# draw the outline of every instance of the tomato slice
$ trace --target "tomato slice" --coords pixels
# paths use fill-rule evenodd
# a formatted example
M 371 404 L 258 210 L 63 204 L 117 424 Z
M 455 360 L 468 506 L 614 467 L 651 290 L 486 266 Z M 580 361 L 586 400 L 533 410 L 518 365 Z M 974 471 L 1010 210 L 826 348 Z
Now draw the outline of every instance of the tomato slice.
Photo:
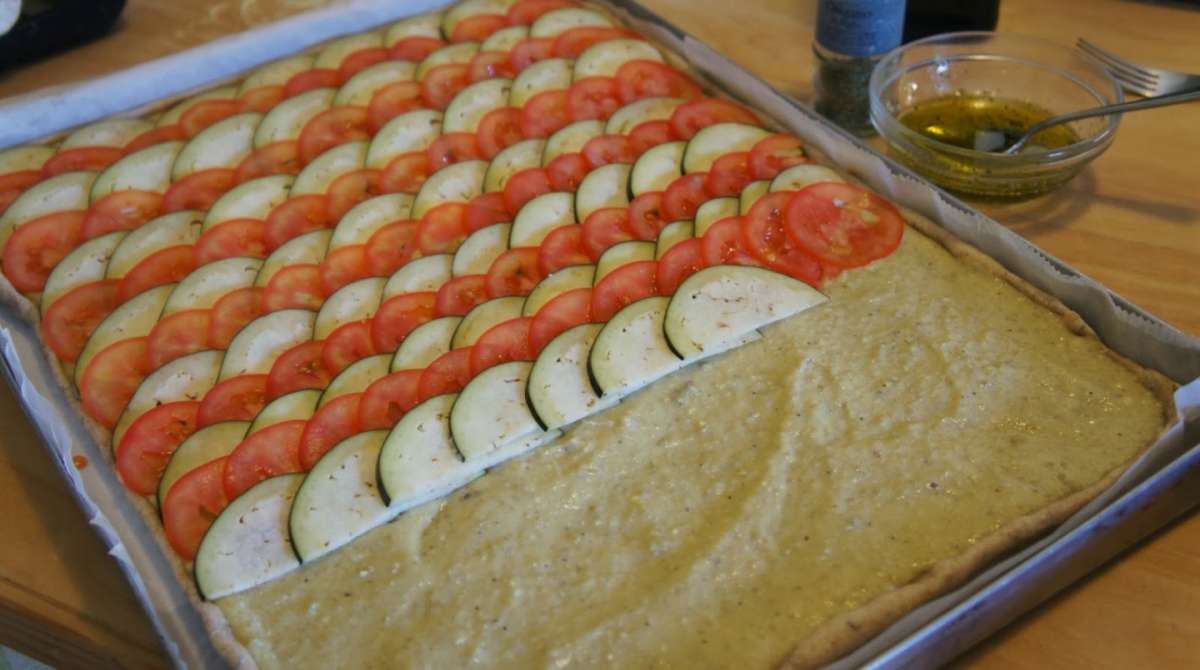
M 392 428 L 402 416 L 419 403 L 419 382 L 422 374 L 422 370 L 402 370 L 390 374 L 372 383 L 363 394 L 359 402 L 358 427 L 363 431 Z
M 509 53 L 502 51 L 481 51 L 474 56 L 468 66 L 468 79 L 472 83 L 494 78 L 512 78 L 517 74 L 509 59 Z
M 585 287 L 567 291 L 553 298 L 539 309 L 531 321 L 529 335 L 531 353 L 536 356 L 552 340 L 563 332 L 575 326 L 592 322 L 592 289 Z
M 123 302 L 149 289 L 179 281 L 196 268 L 194 249 L 193 245 L 188 244 L 170 247 L 151 254 L 136 265 L 121 278 L 117 290 L 118 301 Z
M 83 171 L 94 171 L 99 172 L 121 158 L 125 153 L 122 148 L 94 146 L 87 146 L 60 151 L 46 160 L 41 169 L 44 179 L 68 172 Z
M 250 374 L 236 376 L 220 382 L 207 391 L 200 402 L 196 417 L 196 427 L 200 428 L 224 421 L 252 421 L 266 404 L 267 374 Z
M 533 317 L 518 317 L 494 326 L 483 334 L 471 348 L 470 363 L 472 377 L 493 366 L 512 361 L 532 361 L 536 356 L 530 344 L 529 334 Z
M 657 145 L 673 141 L 677 139 L 669 122 L 664 120 L 642 122 L 630 131 L 628 137 L 634 151 L 638 155 Z
M 604 322 L 609 320 L 623 307 L 639 300 L 659 294 L 656 281 L 657 262 L 650 260 L 633 262 L 620 267 L 605 275 L 595 286 L 592 293 L 592 319 L 597 322 Z
M 545 138 L 569 124 L 572 120 L 568 105 L 569 96 L 568 91 L 558 90 L 549 90 L 538 93 L 526 101 L 522 108 L 521 129 L 524 138 Z
M 421 81 L 421 93 L 422 99 L 430 109 L 445 110 L 451 101 L 469 82 L 469 70 L 468 65 L 460 63 L 451 63 L 433 67 L 426 71 Z
M 192 173 L 173 183 L 163 196 L 162 211 L 167 213 L 186 209 L 207 210 L 225 193 L 235 185 L 236 170 L 227 168 L 213 168 Z
M 573 193 L 591 169 L 589 162 L 581 153 L 570 152 L 561 154 L 550 161 L 544 168 L 548 178 L 551 190 L 563 192 Z
M 485 284 L 488 297 L 493 298 L 508 296 L 526 296 L 542 278 L 538 265 L 538 247 L 510 248 L 496 258 L 486 274 Z
M 211 311 L 207 340 L 210 348 L 223 350 L 227 349 L 234 336 L 246 325 L 264 313 L 262 301 L 262 289 L 254 287 L 247 287 L 233 291 L 217 300 Z
M 440 136 L 428 147 L 426 151 L 430 172 L 435 172 L 449 165 L 462 161 L 480 159 L 481 153 L 475 135 L 471 133 L 460 132 L 458 133 L 444 133 Z
M 746 185 L 753 181 L 754 177 L 751 172 L 749 152 L 733 152 L 719 157 L 712 164 L 705 183 L 705 189 L 711 197 L 738 196 Z
M 140 495 L 153 495 L 156 491 L 163 472 L 171 456 L 180 444 L 197 429 L 196 420 L 199 401 L 182 401 L 159 405 L 147 411 L 130 424 L 115 451 L 116 468 L 125 486 Z
M 630 139 L 622 135 L 603 135 L 592 138 L 585 144 L 582 150 L 583 155 L 593 169 L 612 163 L 633 163 L 639 155 Z
M 110 279 L 85 284 L 73 289 L 56 300 L 44 313 L 42 327 L 47 343 L 60 360 L 70 363 L 75 361 L 95 328 L 120 304 L 117 298 L 117 280 Z
M 670 220 L 666 219 L 663 210 L 664 193 L 660 192 L 646 192 L 634 198 L 628 209 L 628 228 L 636 240 L 656 241 L 660 232 Z
M 138 135 L 125 146 L 124 150 L 126 154 L 133 153 L 140 150 L 164 142 L 185 140 L 186 136 L 182 128 L 177 123 L 154 128 Z
M 418 391 L 420 402 L 436 396 L 461 391 L 471 379 L 471 346 L 452 350 L 438 357 L 425 368 L 418 383 Z
M 425 152 L 412 152 L 398 155 L 386 166 L 380 177 L 379 188 L 383 193 L 417 193 L 430 174 L 428 158 Z
M 395 295 L 383 302 L 371 320 L 370 335 L 373 346 L 377 352 L 394 352 L 408 335 L 417 327 L 433 319 L 436 314 L 436 292 L 418 292 Z
M 224 492 L 222 480 L 226 457 L 221 457 L 191 471 L 176 481 L 164 499 L 162 512 L 164 532 L 173 550 L 186 561 L 194 560 L 204 535 L 220 513 L 229 504 Z
M 321 283 L 325 294 L 330 295 L 349 283 L 372 276 L 367 260 L 365 245 L 347 245 L 329 252 L 320 264 Z
M 324 68 L 314 68 L 294 74 L 284 85 L 284 94 L 287 99 L 308 91 L 323 88 L 337 88 L 340 84 L 338 70 Z
M 661 208 L 663 217 L 666 221 L 689 220 L 693 218 L 698 207 L 708 199 L 706 188 L 707 173 L 694 173 L 679 177 L 671 183 L 663 193 Z
M 14 201 L 26 190 L 42 180 L 43 176 L 40 170 L 25 170 L 0 174 L 0 214 L 1 216 L 10 204 Z
M 423 104 L 420 86 L 417 82 L 409 81 L 401 81 L 388 84 L 374 93 L 368 106 L 368 126 L 372 134 L 376 133 L 392 119 L 399 115 L 416 109 L 420 109 Z
M 617 84 L 615 79 L 611 77 L 588 77 L 574 81 L 568 92 L 567 108 L 570 118 L 575 121 L 595 119 L 606 119 L 622 105 L 617 90 Z
M 823 262 L 846 268 L 859 267 L 889 255 L 898 248 L 904 231 L 904 219 L 894 205 L 877 195 L 853 185 L 835 182 L 821 182 L 809 186 L 796 193 L 786 207 L 784 218 L 786 232 L 797 245 Z
M 463 275 L 452 279 L 441 286 L 436 294 L 435 303 L 435 313 L 437 317 L 448 316 L 463 316 L 474 307 L 486 300 L 486 275 Z
M 328 337 L 322 350 L 322 365 L 335 376 L 351 364 L 366 357 L 377 353 L 372 343 L 371 336 L 371 318 L 344 324 L 335 329 Z
M 240 112 L 254 112 L 266 114 L 285 99 L 285 90 L 283 85 L 269 85 L 267 86 L 260 86 L 241 93 L 238 98 Z
M 504 201 L 510 215 L 514 217 L 526 203 L 539 195 L 553 191 L 547 170 L 540 168 L 528 168 L 511 176 L 504 185 L 503 194 Z
M 0 260 L 5 274 L 17 290 L 27 293 L 33 293 L 41 291 L 55 266 L 80 243 L 85 216 L 83 211 L 51 213 L 26 222 L 15 229 L 5 244 Z
M 270 477 L 304 471 L 299 455 L 302 436 L 307 422 L 300 420 L 280 422 L 247 436 L 229 455 L 223 471 L 222 482 L 226 497 L 232 500 L 260 482 Z
M 619 242 L 636 239 L 630 227 L 628 210 L 624 208 L 603 208 L 591 213 L 583 223 L 582 238 L 582 246 L 593 262 L 598 260 L 605 250 Z
M 360 432 L 358 424 L 358 411 L 362 393 L 353 393 L 338 397 L 322 406 L 307 423 L 300 441 L 299 456 L 299 464 L 305 471 L 310 470 L 322 456 L 343 440 Z
M 480 43 L 493 33 L 508 26 L 506 16 L 494 14 L 477 14 L 460 20 L 455 26 L 450 37 L 450 41 L 455 43 L 475 41 Z
M 382 47 L 368 47 L 354 52 L 344 58 L 338 68 L 339 82 L 343 84 L 364 69 L 389 59 L 389 50 Z
M 88 240 L 112 232 L 130 230 L 138 227 L 159 215 L 163 205 L 163 194 L 140 190 L 123 190 L 111 193 L 92 203 L 88 209 L 81 233 L 83 240 Z
M 350 106 L 335 106 L 318 114 L 308 121 L 300 133 L 298 140 L 298 154 L 302 164 L 307 164 L 326 151 L 344 143 L 371 138 L 371 134 L 368 125 L 368 113 L 366 107 Z
M 767 194 L 758 200 L 743 219 L 741 228 L 742 240 L 748 251 L 766 267 L 814 285 L 819 283 L 822 273 L 820 264 L 816 258 L 798 247 L 785 232 L 784 212 L 795 192 L 778 191 Z
M 114 427 L 122 412 L 147 373 L 146 362 L 147 338 L 139 337 L 119 341 L 102 350 L 92 358 L 82 376 L 80 384 L 80 394 L 83 408 L 97 422 L 110 429 Z
M 750 153 L 749 165 L 753 178 L 761 180 L 772 179 L 782 170 L 795 165 L 810 162 L 803 150 L 803 143 L 796 137 L 785 134 L 775 134 L 761 140 L 755 144 Z
M 566 267 L 591 263 L 591 258 L 584 247 L 583 242 L 583 225 L 572 224 L 560 227 L 550 232 L 538 247 L 537 267 L 542 276 L 546 276 Z
M 575 59 L 590 47 L 600 42 L 615 39 L 629 37 L 637 37 L 637 35 L 627 30 L 608 27 L 585 26 L 568 29 L 555 38 L 553 50 L 555 56 L 560 58 Z
M 266 313 L 287 309 L 299 309 L 318 310 L 324 301 L 325 297 L 320 269 L 317 264 L 293 264 L 282 268 L 271 277 L 262 293 L 262 304 Z
M 707 97 L 691 99 L 673 110 L 670 120 L 675 135 L 681 139 L 689 139 L 703 128 L 717 123 L 734 122 L 752 125 L 762 125 L 757 117 L 746 108 L 729 100 Z
M 509 53 L 509 61 L 514 71 L 518 73 L 533 63 L 553 57 L 553 50 L 554 42 L 552 38 L 527 38 L 515 44 Z
M 673 295 L 683 281 L 696 272 L 705 267 L 703 256 L 703 244 L 699 238 L 690 238 L 675 244 L 658 260 L 658 267 L 656 277 L 656 281 L 660 294 L 666 296 Z
M 178 122 L 186 137 L 192 137 L 208 127 L 241 111 L 241 106 L 238 100 L 230 99 L 211 99 L 198 102 L 191 106 L 180 115 Z
M 476 196 L 467 206 L 465 217 L 466 226 L 469 231 L 473 232 L 497 223 L 506 222 L 511 220 L 502 192 L 491 192 Z
M 266 258 L 267 254 L 267 247 L 265 239 L 265 223 L 257 219 L 242 218 L 229 220 L 210 228 L 200 235 L 195 245 L 195 259 L 197 267 L 222 259 L 234 257 Z
M 415 62 L 419 62 L 425 59 L 430 54 L 446 45 L 446 42 L 438 38 L 423 36 L 411 36 L 398 41 L 390 48 L 390 58 L 394 60 L 401 60 Z
M 389 276 L 416 256 L 419 252 L 416 240 L 419 222 L 410 220 L 392 222 L 374 232 L 365 246 L 365 255 L 367 266 L 372 276 Z
M 182 356 L 207 349 L 207 334 L 210 321 L 210 311 L 206 309 L 195 309 L 176 312 L 159 320 L 148 335 L 147 352 L 147 370 L 156 370 L 171 361 Z
M 503 149 L 518 142 L 523 138 L 521 128 L 521 110 L 511 107 L 507 107 L 492 110 L 482 117 L 478 125 L 476 138 L 480 157 L 490 160 Z
M 418 227 L 416 241 L 422 255 L 429 255 L 454 252 L 469 233 L 466 224 L 467 205 L 451 202 L 438 205 L 425 213 Z
M 506 17 L 509 25 L 530 25 L 543 14 L 554 10 L 579 6 L 575 2 L 568 0 L 520 0 L 509 8 Z
M 302 166 L 299 154 L 299 143 L 295 140 L 282 140 L 258 148 L 240 162 L 235 171 L 235 182 L 240 183 L 263 177 L 282 174 L 293 175 L 299 174 Z
M 280 355 L 268 373 L 266 398 L 268 402 L 283 395 L 300 390 L 325 388 L 334 377 L 324 366 L 322 360 L 322 351 L 325 341 L 317 340 L 301 343 Z
M 328 197 L 321 194 L 307 194 L 288 199 L 274 208 L 265 220 L 264 237 L 268 250 L 273 251 L 289 240 L 306 233 L 326 228 L 332 223 L 328 217 Z
M 338 177 L 330 184 L 327 194 L 327 215 L 329 224 L 335 224 L 341 220 L 343 216 L 355 206 L 366 200 L 376 196 L 382 194 L 379 184 L 381 174 L 379 170 L 365 168 L 346 173 Z
M 698 84 L 681 72 L 666 64 L 650 60 L 632 60 L 624 63 L 618 68 L 616 75 L 619 97 L 624 104 L 649 97 L 667 97 L 692 98 L 702 96 L 702 89 Z
M 739 217 L 728 217 L 711 225 L 705 232 L 702 238 L 702 255 L 706 266 L 725 264 L 758 266 L 760 262 L 747 250 L 741 231 L 744 221 Z

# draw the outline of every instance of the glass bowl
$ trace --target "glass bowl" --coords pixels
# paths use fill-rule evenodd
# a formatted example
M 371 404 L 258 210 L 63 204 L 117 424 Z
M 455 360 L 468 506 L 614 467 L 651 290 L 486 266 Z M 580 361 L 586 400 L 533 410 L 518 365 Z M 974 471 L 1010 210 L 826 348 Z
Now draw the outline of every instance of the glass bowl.
M 1110 145 L 1118 125 L 1119 115 L 1091 118 L 1068 124 L 1079 141 L 1056 149 L 1033 148 L 1013 156 L 964 148 L 932 139 L 902 124 L 899 117 L 920 103 L 948 96 L 979 96 L 1030 103 L 1055 115 L 1123 101 L 1120 85 L 1101 67 L 1064 45 L 1032 37 L 988 32 L 960 32 L 934 36 L 907 44 L 889 53 L 876 65 L 869 83 L 871 121 L 896 158 L 943 187 L 966 195 L 1014 200 L 1039 195 L 1066 183 Z

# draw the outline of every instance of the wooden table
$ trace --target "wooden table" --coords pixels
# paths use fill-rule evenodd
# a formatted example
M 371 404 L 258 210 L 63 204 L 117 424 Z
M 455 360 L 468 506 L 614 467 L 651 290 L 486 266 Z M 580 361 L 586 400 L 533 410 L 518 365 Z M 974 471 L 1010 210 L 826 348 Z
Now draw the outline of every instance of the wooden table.
M 1200 128 L 1200 104 L 1127 116 L 1111 149 L 1064 190 L 1025 204 L 984 207 L 992 216 L 1186 332 L 1200 336 Z M 6 385 L 0 391 L 0 503 L 5 519 L 0 555 L 0 642 L 61 667 L 158 667 L 167 663 L 162 647 L 119 572 L 73 502 Z M 1200 655 L 1200 516 L 1193 513 L 1016 623 L 961 661 L 980 668 L 1045 667 L 1113 668 L 1194 666 Z M 115 70 L 329 1 L 323 0 L 131 0 L 115 34 L 55 58 L 0 77 L 0 97 Z M 1200 73 L 1200 52 L 1190 46 L 1200 32 L 1200 11 L 1182 5 L 1093 0 L 1085 12 L 1070 0 L 1004 0 L 999 30 L 1048 36 L 1069 44 L 1078 34 L 1150 63 Z M 644 0 L 647 5 L 802 100 L 810 98 L 813 1 L 741 0 L 735 14 L 717 0 Z

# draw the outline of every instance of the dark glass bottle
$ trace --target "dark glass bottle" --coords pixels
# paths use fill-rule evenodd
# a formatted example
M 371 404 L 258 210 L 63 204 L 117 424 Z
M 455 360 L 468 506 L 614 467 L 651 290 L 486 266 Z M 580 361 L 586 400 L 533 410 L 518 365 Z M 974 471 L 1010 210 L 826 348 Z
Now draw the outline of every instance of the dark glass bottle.
M 995 29 L 998 20 L 999 0 L 907 0 L 903 37 L 904 43 L 941 33 L 967 31 L 990 31 Z

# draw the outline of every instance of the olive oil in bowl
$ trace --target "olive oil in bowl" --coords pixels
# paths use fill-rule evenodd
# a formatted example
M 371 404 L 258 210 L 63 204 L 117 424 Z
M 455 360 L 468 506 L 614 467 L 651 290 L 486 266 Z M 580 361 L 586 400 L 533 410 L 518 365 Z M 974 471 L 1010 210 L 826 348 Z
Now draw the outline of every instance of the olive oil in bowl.
M 957 94 L 924 101 L 903 112 L 898 119 L 903 125 L 931 139 L 962 148 L 977 151 L 1002 152 L 1015 143 L 1035 124 L 1054 116 L 1050 111 L 1029 102 L 980 94 Z M 1078 136 L 1065 123 L 1043 130 L 1033 137 L 1025 151 L 1042 151 L 1058 149 L 1079 141 Z

